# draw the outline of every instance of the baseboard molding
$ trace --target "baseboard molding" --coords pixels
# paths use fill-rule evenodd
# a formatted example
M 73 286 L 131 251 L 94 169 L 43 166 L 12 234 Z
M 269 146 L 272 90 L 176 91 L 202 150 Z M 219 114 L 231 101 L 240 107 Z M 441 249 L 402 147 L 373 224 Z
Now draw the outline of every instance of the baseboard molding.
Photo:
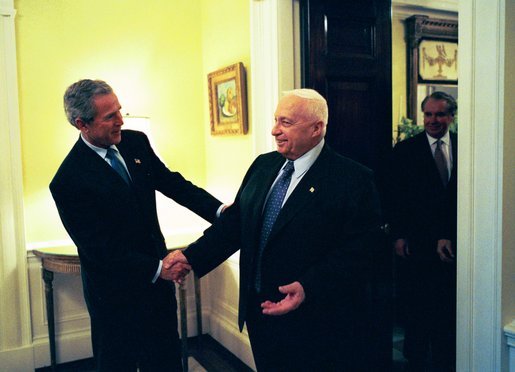
M 0 371 L 18 372 L 25 372 L 50 365 L 50 359 L 49 342 L 47 338 L 40 338 L 35 340 L 32 344 L 20 348 L 0 351 Z M 57 363 L 63 363 L 92 357 L 90 334 L 89 330 L 85 331 L 77 331 L 56 337 L 56 351 Z
M 210 330 L 209 334 L 217 341 L 251 368 L 256 369 L 248 336 L 245 328 L 243 332 L 240 332 L 236 321 L 232 321 L 219 313 L 213 311 L 210 315 Z
M 19 372 L 33 371 L 35 368 L 33 353 L 33 349 L 32 344 L 28 346 L 14 349 L 0 351 L 0 371 Z
M 56 337 L 56 355 L 57 363 L 64 363 L 88 358 L 92 357 L 91 337 L 89 329 L 57 336 Z M 33 349 L 34 368 L 38 368 L 48 366 L 50 365 L 50 355 L 48 338 L 35 340 L 32 347 Z

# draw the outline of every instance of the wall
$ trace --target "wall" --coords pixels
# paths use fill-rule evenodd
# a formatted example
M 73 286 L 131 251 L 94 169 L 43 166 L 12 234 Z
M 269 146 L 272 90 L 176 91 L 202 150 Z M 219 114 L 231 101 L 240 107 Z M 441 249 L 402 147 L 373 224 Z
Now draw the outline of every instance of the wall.
M 173 1 L 151 0 L 144 3 L 137 0 L 120 1 L 80 0 L 71 2 L 64 0 L 18 0 L 14 2 L 17 10 L 16 30 L 19 76 L 19 88 L 26 236 L 29 247 L 69 238 L 61 224 L 47 187 L 58 166 L 77 138 L 79 132 L 66 122 L 62 107 L 62 95 L 69 84 L 81 78 L 102 78 L 112 85 L 119 98 L 124 113 L 149 116 L 159 154 L 168 165 L 196 183 L 206 186 L 205 166 L 203 89 L 204 84 L 201 53 L 200 1 Z M 161 207 L 164 232 L 187 228 L 198 221 L 180 208 L 169 203 Z
M 250 58 L 250 1 L 224 0 L 214 2 L 210 0 L 202 0 L 202 32 L 204 107 L 206 115 L 204 119 L 204 132 L 206 148 L 206 172 L 207 182 L 216 195 L 227 203 L 232 202 L 246 171 L 255 157 L 252 139 L 256 129 L 252 120 L 252 112 L 250 104 L 252 97 L 251 92 L 252 88 Z M 240 334 L 237 323 L 239 278 L 239 254 L 238 252 L 206 277 L 202 291 L 210 293 L 210 301 L 203 303 L 204 310 L 209 312 L 210 334 L 246 363 L 253 366 L 253 360 L 246 331 Z M 247 79 L 249 131 L 248 135 L 211 136 L 210 129 L 207 76 L 210 72 L 238 62 L 242 62 L 246 70 Z M 228 14 L 233 16 L 228 18 Z
M 19 123 L 16 55 L 15 32 L 15 11 L 12 0 L 0 0 L 0 191 L 0 327 L 0 369 L 9 371 L 18 369 L 25 370 L 33 369 L 32 356 L 32 350 L 23 346 L 31 343 L 30 314 L 24 233 L 23 228 L 23 217 L 21 153 Z

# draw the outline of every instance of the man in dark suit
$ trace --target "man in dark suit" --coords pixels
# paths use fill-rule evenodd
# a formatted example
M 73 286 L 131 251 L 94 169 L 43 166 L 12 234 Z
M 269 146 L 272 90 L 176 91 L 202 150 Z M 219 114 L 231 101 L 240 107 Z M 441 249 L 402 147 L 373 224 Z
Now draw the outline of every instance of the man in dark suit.
M 118 99 L 109 85 L 99 80 L 80 80 L 69 87 L 64 96 L 64 104 L 68 121 L 80 131 L 80 137 L 63 162 L 51 183 L 50 188 L 64 226 L 78 248 L 81 264 L 84 294 L 91 320 L 93 350 L 99 371 L 142 371 L 181 371 L 180 345 L 177 330 L 175 288 L 171 280 L 173 271 L 162 267 L 162 260 L 168 253 L 158 222 L 155 194 L 157 190 L 209 221 L 214 221 L 222 203 L 205 191 L 186 180 L 179 173 L 170 171 L 154 153 L 146 136 L 142 132 L 121 130 L 123 123 Z
M 371 238 L 377 233 L 380 225 L 380 208 L 371 170 L 332 151 L 324 142 L 328 113 L 326 100 L 313 89 L 300 89 L 286 93 L 277 106 L 272 134 L 275 138 L 277 151 L 259 156 L 250 167 L 243 181 L 232 206 L 194 243 L 183 253 L 177 253 L 171 262 L 165 261 L 165 267 L 178 262 L 189 263 L 198 275 L 205 275 L 240 248 L 240 276 L 239 325 L 241 330 L 246 322 L 257 369 L 264 371 L 286 370 L 291 371 L 352 371 L 367 370 L 362 338 L 363 334 L 370 335 L 366 320 L 366 293 L 367 271 L 370 267 Z M 278 197 L 278 189 L 287 195 Z
M 424 116 L 424 132 L 397 144 L 394 150 L 393 177 L 393 201 L 391 229 L 396 254 L 402 258 L 399 263 L 399 289 L 405 299 L 401 311 L 405 325 L 404 353 L 409 362 L 409 371 L 423 371 L 430 367 L 439 371 L 453 370 L 455 365 L 456 289 L 456 236 L 457 162 L 457 136 L 447 130 L 453 121 L 457 106 L 454 98 L 444 92 L 435 92 L 424 99 L 421 106 Z M 432 361 L 428 358 L 431 349 Z

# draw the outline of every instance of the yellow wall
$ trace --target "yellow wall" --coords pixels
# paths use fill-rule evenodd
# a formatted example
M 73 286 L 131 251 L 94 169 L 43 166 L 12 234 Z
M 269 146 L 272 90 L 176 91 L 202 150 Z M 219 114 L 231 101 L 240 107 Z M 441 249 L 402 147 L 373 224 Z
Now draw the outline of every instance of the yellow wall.
M 202 20 L 203 30 L 202 41 L 204 78 L 204 105 L 206 114 L 205 119 L 204 131 L 206 138 L 206 158 L 207 181 L 213 191 L 226 202 L 232 202 L 245 173 L 255 156 L 252 139 L 253 127 L 249 123 L 249 134 L 234 136 L 211 136 L 210 131 L 207 74 L 228 65 L 238 62 L 243 63 L 247 73 L 247 93 L 251 91 L 250 72 L 250 2 L 239 0 L 202 0 Z M 246 101 L 250 103 L 251 96 L 249 93 Z M 248 107 L 249 121 L 252 113 Z
M 216 2 L 193 0 L 150 0 L 143 2 L 139 0 L 17 0 L 16 34 L 18 61 L 26 233 L 28 243 L 68 238 L 59 220 L 48 186 L 57 168 L 77 138 L 79 132 L 66 122 L 62 107 L 62 95 L 68 85 L 81 78 L 101 78 L 113 86 L 123 107 L 123 112 L 150 117 L 157 148 L 165 163 L 199 185 L 206 186 L 206 125 L 205 76 L 201 20 L 209 18 L 201 8 Z M 248 10 L 242 17 L 235 17 L 239 24 L 225 26 L 225 35 L 237 35 L 236 30 L 248 23 Z M 248 64 L 248 37 L 245 51 L 232 56 L 222 49 L 218 55 L 225 55 L 228 61 L 217 61 L 221 64 L 242 58 Z M 240 1 L 231 1 L 239 6 L 223 16 L 241 11 Z M 216 158 L 207 165 L 219 162 Z

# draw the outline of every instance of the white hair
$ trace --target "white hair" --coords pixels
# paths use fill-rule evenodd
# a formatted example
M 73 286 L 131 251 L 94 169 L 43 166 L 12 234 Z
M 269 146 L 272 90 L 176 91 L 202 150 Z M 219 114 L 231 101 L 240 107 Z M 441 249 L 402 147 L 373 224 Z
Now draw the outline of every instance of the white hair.
M 316 90 L 304 88 L 296 89 L 282 92 L 284 96 L 289 96 L 293 95 L 305 99 L 315 101 L 315 104 L 310 107 L 311 112 L 313 116 L 323 121 L 324 125 L 328 123 L 328 107 L 326 99 L 319 93 Z

